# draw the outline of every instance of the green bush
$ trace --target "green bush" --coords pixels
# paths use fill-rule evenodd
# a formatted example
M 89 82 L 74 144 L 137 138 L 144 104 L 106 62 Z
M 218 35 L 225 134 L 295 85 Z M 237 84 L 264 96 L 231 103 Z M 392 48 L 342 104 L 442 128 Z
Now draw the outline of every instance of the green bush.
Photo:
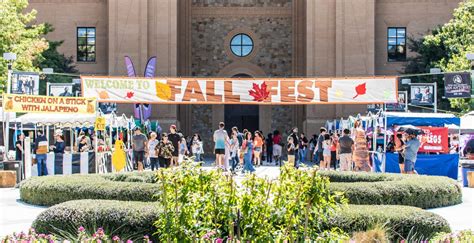
M 134 239 L 139 239 L 146 235 L 151 236 L 155 230 L 153 224 L 158 216 L 161 212 L 157 203 L 149 202 L 141 202 L 102 200 L 77 200 L 59 204 L 49 208 L 38 216 L 32 225 L 36 232 L 43 233 L 49 233 L 62 236 L 76 235 L 79 227 L 84 227 L 87 232 L 93 232 L 98 228 L 103 228 L 107 235 L 119 235 L 123 238 Z
M 425 208 L 434 208 L 448 206 L 458 204 L 462 202 L 462 192 L 461 188 L 456 181 L 446 177 L 433 176 L 413 175 L 389 174 L 350 172 L 333 172 L 321 171 L 320 174 L 329 177 L 331 182 L 330 186 L 331 190 L 344 193 L 350 204 L 373 205 L 404 205 Z
M 153 222 L 157 221 L 162 211 L 157 202 L 130 202 L 99 200 L 79 200 L 64 203 L 54 206 L 41 213 L 32 225 L 37 231 L 43 233 L 64 234 L 63 230 L 68 231 L 72 234 L 76 233 L 78 227 L 82 226 L 92 230 L 102 226 L 108 235 L 131 235 L 135 233 L 136 237 L 153 234 L 156 230 L 153 226 Z M 428 238 L 439 232 L 451 232 L 448 223 L 438 215 L 417 208 L 406 206 L 393 206 L 389 205 L 379 206 L 351 205 L 344 207 L 329 218 L 328 223 L 323 225 L 323 229 L 340 228 L 348 233 L 370 230 L 375 225 L 385 225 L 392 239 L 407 238 L 416 234 L 416 239 Z M 114 229 L 113 233 L 108 229 Z
M 450 228 L 448 223 L 445 219 L 438 215 L 418 208 L 407 206 L 379 205 L 352 205 L 342 210 L 330 219 L 330 227 L 336 226 L 346 232 L 367 231 L 377 225 L 384 225 L 388 230 L 392 240 L 397 239 L 404 239 L 415 236 L 418 239 L 429 239 L 439 232 L 450 232 Z
M 38 177 L 31 178 L 21 183 L 20 188 L 20 197 L 23 201 L 31 204 L 49 206 L 68 201 L 82 199 L 100 199 L 111 200 L 134 201 L 154 201 L 153 196 L 159 192 L 159 188 L 157 184 L 149 183 L 143 183 L 146 179 L 140 180 L 143 176 L 116 174 L 114 176 L 118 177 L 122 176 L 124 181 L 130 181 L 139 180 L 142 182 L 123 182 L 119 180 L 113 181 L 113 176 L 89 175 L 50 176 Z

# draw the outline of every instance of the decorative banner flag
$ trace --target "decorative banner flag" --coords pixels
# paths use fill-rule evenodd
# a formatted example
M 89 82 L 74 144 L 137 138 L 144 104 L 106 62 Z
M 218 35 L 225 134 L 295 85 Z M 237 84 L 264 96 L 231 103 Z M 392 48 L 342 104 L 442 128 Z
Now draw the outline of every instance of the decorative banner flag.
M 3 97 L 4 110 L 8 112 L 37 113 L 61 113 L 65 115 L 79 113 L 87 113 L 92 114 L 96 112 L 96 98 L 68 97 L 37 96 L 4 94 Z
M 469 72 L 466 72 L 462 73 L 447 73 L 444 75 L 445 81 L 445 94 L 446 98 L 471 98 L 471 79 L 470 74 Z
M 99 102 L 138 103 L 171 104 L 295 104 L 335 104 L 339 103 L 350 104 L 397 103 L 397 81 L 396 77 L 386 78 L 327 78 L 317 79 L 313 78 L 289 79 L 268 78 L 260 79 L 218 78 L 134 78 L 116 77 L 92 77 L 82 76 L 83 97 L 98 97 Z

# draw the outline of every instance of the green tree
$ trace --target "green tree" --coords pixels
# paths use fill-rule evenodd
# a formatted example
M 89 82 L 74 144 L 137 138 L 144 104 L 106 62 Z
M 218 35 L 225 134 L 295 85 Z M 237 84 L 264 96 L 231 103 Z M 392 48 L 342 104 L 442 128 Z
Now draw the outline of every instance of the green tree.
M 410 59 L 406 66 L 405 73 L 409 74 L 418 73 L 427 73 L 431 67 L 438 67 L 447 72 L 469 70 L 471 66 L 469 61 L 466 57 L 466 53 L 474 53 L 474 0 L 465 0 L 460 3 L 459 7 L 454 10 L 453 17 L 449 22 L 432 30 L 430 35 L 425 36 L 418 40 L 410 40 L 410 49 L 420 55 Z M 462 112 L 467 112 L 474 108 L 474 100 L 470 98 L 468 99 L 450 99 L 450 104 L 452 108 L 460 110 Z M 438 87 L 444 88 L 440 79 L 438 79 Z
M 42 52 L 48 48 L 48 43 L 44 37 L 43 37 L 47 30 L 46 25 L 42 24 L 36 25 L 31 23 L 36 19 L 36 10 L 26 11 L 28 4 L 28 0 L 2 0 L 0 3 L 0 53 L 12 52 L 17 54 L 17 59 L 13 65 L 13 69 L 20 70 L 31 71 L 38 70 L 38 68 L 34 66 L 34 61 Z M 1 55 L 0 60 L 0 93 L 2 93 L 6 90 L 7 70 L 7 62 Z
M 63 41 L 49 41 L 49 47 L 40 55 L 35 59 L 34 63 L 35 67 L 37 67 L 41 69 L 46 68 L 52 68 L 56 74 L 57 73 L 77 74 L 78 72 L 74 63 L 72 56 L 67 57 L 63 54 L 58 51 L 58 48 L 62 45 Z M 46 92 L 46 83 L 71 83 L 74 76 L 69 76 L 50 74 L 41 76 L 41 79 L 45 81 L 43 81 L 39 88 L 39 93 L 45 96 Z M 46 23 L 47 29 L 47 33 L 54 31 L 53 27 Z

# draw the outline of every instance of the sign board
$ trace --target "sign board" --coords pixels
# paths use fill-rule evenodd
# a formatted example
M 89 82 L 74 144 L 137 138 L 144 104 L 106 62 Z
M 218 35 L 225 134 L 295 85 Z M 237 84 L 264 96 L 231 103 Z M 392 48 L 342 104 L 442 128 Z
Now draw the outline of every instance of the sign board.
M 389 111 L 407 111 L 407 91 L 399 91 L 398 94 L 398 102 L 396 103 L 390 103 L 386 104 L 386 110 Z
M 39 74 L 34 72 L 13 72 L 12 74 L 11 85 L 11 93 L 15 94 L 32 95 L 38 95 L 39 93 Z
M 100 117 L 100 116 L 96 118 L 95 125 L 95 130 L 98 131 L 105 131 L 106 125 L 106 121 L 105 117 Z
M 271 78 L 253 79 L 231 78 L 146 78 L 112 77 L 92 77 L 82 76 L 82 91 L 84 97 L 98 97 L 99 102 L 163 104 L 360 104 L 383 103 L 397 103 L 397 87 L 398 83 L 396 77 L 370 78 L 315 78 L 285 79 Z
M 435 98 L 434 94 L 435 88 L 433 84 L 412 84 L 410 87 L 410 104 L 417 105 L 427 105 L 434 106 Z
M 423 130 L 424 134 L 417 137 L 421 144 L 419 151 L 421 153 L 429 152 L 440 153 L 449 153 L 448 136 L 448 127 L 418 127 Z M 395 139 L 399 139 L 396 136 Z
M 470 98 L 471 96 L 471 79 L 470 74 L 469 72 L 465 72 L 463 73 L 447 73 L 444 75 L 445 81 L 445 97 L 448 98 Z
M 74 91 L 73 93 L 74 84 L 72 83 L 48 83 L 47 91 L 47 95 L 50 96 L 70 97 L 74 97 L 75 95 Z
M 96 98 L 68 97 L 37 96 L 20 95 L 10 94 L 4 94 L 3 99 L 4 108 L 6 112 L 39 113 L 61 113 L 65 115 L 70 114 L 82 113 L 93 114 L 96 112 Z

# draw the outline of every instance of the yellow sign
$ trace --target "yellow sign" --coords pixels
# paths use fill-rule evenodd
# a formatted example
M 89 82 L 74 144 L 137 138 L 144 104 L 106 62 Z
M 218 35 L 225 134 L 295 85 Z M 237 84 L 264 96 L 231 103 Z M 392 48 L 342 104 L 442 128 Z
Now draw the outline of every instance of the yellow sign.
M 3 107 L 6 112 L 36 113 L 52 113 L 73 114 L 80 113 L 95 114 L 96 110 L 96 98 L 70 97 L 37 96 L 10 94 L 3 94 Z
M 95 123 L 95 130 L 98 131 L 105 131 L 106 126 L 106 122 L 105 117 L 97 117 Z

